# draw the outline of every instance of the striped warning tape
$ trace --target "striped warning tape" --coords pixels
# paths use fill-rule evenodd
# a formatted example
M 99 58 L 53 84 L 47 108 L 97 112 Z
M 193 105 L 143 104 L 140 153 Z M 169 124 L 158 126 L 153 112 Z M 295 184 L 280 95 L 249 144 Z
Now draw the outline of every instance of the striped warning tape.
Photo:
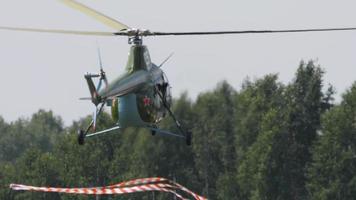
M 35 191 L 42 192 L 49 192 L 62 193 L 75 194 L 98 195 L 123 194 L 126 194 L 139 192 L 156 191 L 172 193 L 178 198 L 184 200 L 183 196 L 178 193 L 177 190 L 183 191 L 192 196 L 197 200 L 207 200 L 206 198 L 198 195 L 188 189 L 184 187 L 179 184 L 164 178 L 156 177 L 151 178 L 147 178 L 137 179 L 131 180 L 108 186 L 101 187 L 81 188 L 63 188 L 45 187 L 41 187 L 31 186 L 19 184 L 11 184 L 10 187 L 13 190 Z
M 72 194 L 77 194 L 96 195 L 100 195 L 121 194 L 126 194 L 138 192 L 159 191 L 163 192 L 167 192 L 175 194 L 179 199 L 185 199 L 179 194 L 171 189 L 169 189 L 171 185 L 163 184 L 150 184 L 139 186 L 128 187 L 118 188 L 107 189 L 103 188 L 63 188 L 43 187 L 39 187 L 23 185 L 13 184 L 9 186 L 12 188 L 10 189 L 17 190 L 33 191 L 44 192 L 65 193 Z
M 154 177 L 152 178 L 148 178 L 136 179 L 109 186 L 107 187 L 118 187 L 134 185 L 143 184 L 153 183 L 160 182 L 167 182 L 173 185 L 179 189 L 186 192 L 191 195 L 196 199 L 198 200 L 202 200 L 207 199 L 194 193 L 188 189 L 179 184 L 167 179 L 159 177 Z
M 136 185 L 141 185 L 151 183 L 165 182 L 169 182 L 169 180 L 164 178 L 158 177 L 153 177 L 151 178 L 147 178 L 135 179 L 128 181 L 123 182 L 116 184 L 108 186 L 106 187 L 120 187 Z

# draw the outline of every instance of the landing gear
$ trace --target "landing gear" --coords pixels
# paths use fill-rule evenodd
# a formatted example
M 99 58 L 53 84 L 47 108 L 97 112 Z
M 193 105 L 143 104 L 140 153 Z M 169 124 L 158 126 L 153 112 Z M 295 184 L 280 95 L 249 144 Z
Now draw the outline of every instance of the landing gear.
M 170 107 L 167 103 L 167 101 L 165 97 L 166 91 L 167 86 L 168 88 L 168 83 L 162 85 L 158 84 L 156 87 L 157 93 L 159 96 L 163 104 L 163 105 L 166 109 L 171 117 L 174 121 L 176 125 L 176 126 L 181 134 L 181 136 L 185 137 L 186 141 L 186 143 L 189 147 L 191 145 L 192 137 L 192 132 L 190 131 L 185 131 L 185 130 L 177 119 L 173 113 L 170 109 Z
M 157 130 L 154 130 L 159 128 L 155 125 L 152 125 L 151 134 L 153 136 L 155 136 L 157 132 Z
M 76 133 L 78 133 L 78 137 L 77 140 L 79 145 L 83 145 L 84 143 L 84 141 L 90 129 L 93 128 L 95 132 L 95 128 L 96 120 L 97 116 L 101 113 L 104 105 L 106 101 L 106 99 L 104 99 L 98 111 L 97 106 L 93 117 L 93 118 L 89 125 L 85 130 L 85 131 L 81 129 Z
M 155 136 L 156 132 L 155 130 L 151 130 L 151 135 L 154 136 Z
M 79 145 L 83 145 L 84 144 L 85 134 L 84 130 L 79 130 L 78 133 L 78 143 Z
M 191 131 L 187 131 L 186 134 L 186 143 L 189 147 L 191 144 L 192 136 L 192 132 Z

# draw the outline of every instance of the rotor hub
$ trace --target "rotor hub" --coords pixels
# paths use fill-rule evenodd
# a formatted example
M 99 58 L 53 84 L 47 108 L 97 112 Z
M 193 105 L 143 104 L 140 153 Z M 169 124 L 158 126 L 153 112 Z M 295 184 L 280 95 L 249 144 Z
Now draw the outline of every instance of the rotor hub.
M 117 33 L 117 35 L 119 35 L 123 34 L 128 36 L 128 43 L 131 44 L 138 45 L 142 45 L 142 40 L 143 36 L 145 36 L 151 33 L 149 30 L 144 30 L 133 28 L 125 30 L 124 29 L 121 33 Z
M 128 41 L 129 44 L 138 45 L 142 45 L 142 36 L 138 35 L 134 35 L 136 36 L 129 36 Z

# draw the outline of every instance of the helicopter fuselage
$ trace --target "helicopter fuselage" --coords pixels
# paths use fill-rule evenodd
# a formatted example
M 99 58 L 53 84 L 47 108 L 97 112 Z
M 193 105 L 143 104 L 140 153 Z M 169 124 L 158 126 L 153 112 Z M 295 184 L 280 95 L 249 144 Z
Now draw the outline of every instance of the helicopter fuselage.
M 108 99 L 108 103 L 111 107 L 111 114 L 114 120 L 117 121 L 119 126 L 123 128 L 128 127 L 153 126 L 163 119 L 166 115 L 167 111 L 164 104 L 170 107 L 171 99 L 170 87 L 167 79 L 164 74 L 163 70 L 159 67 L 151 62 L 148 50 L 144 45 L 132 45 L 130 50 L 129 57 L 126 67 L 125 73 L 111 83 L 104 89 L 98 92 L 99 98 Z

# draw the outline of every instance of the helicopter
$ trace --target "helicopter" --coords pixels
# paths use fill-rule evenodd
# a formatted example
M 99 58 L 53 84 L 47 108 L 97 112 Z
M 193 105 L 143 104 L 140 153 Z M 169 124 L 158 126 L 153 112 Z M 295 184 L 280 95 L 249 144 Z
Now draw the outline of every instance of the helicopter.
M 147 46 L 143 45 L 143 38 L 153 36 L 171 36 L 194 35 L 212 35 L 235 34 L 257 34 L 310 32 L 333 31 L 349 31 L 356 30 L 354 27 L 342 28 L 306 29 L 274 30 L 253 30 L 231 31 L 191 32 L 157 32 L 146 29 L 142 29 L 132 28 L 83 4 L 75 0 L 58 0 L 66 5 L 81 12 L 114 29 L 115 32 L 74 31 L 70 30 L 47 29 L 8 27 L 0 27 L 3 30 L 22 31 L 52 33 L 81 35 L 94 36 L 127 36 L 130 47 L 127 64 L 126 63 L 125 72 L 109 83 L 102 65 L 99 51 L 100 73 L 88 73 L 84 75 L 90 93 L 90 97 L 80 98 L 83 100 L 91 100 L 95 108 L 94 114 L 90 123 L 85 130 L 78 130 L 78 142 L 80 145 L 84 144 L 85 138 L 93 137 L 117 130 L 122 130 L 129 127 L 134 127 L 145 128 L 151 131 L 151 135 L 160 134 L 174 136 L 180 138 L 185 139 L 187 145 L 191 145 L 192 139 L 192 132 L 185 129 L 177 119 L 171 110 L 172 102 L 171 87 L 167 77 L 161 67 L 170 57 L 170 56 L 159 65 L 154 64 L 151 60 Z M 105 105 L 111 107 L 111 115 L 115 122 L 117 122 L 115 126 L 101 131 L 96 131 L 96 124 L 97 118 L 102 112 Z M 178 130 L 178 134 L 158 128 L 160 121 L 168 115 L 172 118 Z M 96 86 L 93 80 L 98 78 L 99 80 Z

